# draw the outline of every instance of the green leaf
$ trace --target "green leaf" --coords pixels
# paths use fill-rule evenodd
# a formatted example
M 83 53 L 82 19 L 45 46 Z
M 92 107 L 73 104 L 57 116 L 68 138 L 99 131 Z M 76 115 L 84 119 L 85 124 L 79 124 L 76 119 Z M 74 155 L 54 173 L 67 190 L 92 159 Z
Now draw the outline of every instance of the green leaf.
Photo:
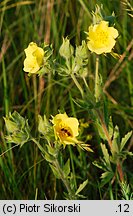
M 105 145 L 101 143 L 101 147 L 104 157 L 106 163 L 109 169 L 111 168 L 110 159 L 110 157 L 107 149 Z
M 45 160 L 51 163 L 53 162 L 54 158 L 46 152 L 45 153 L 44 157 L 45 159 Z
M 102 187 L 109 182 L 110 182 L 114 175 L 114 173 L 112 172 L 107 171 L 105 172 L 101 175 L 102 180 L 101 183 L 101 187 Z
M 49 164 L 56 178 L 59 179 L 61 178 L 59 173 L 56 167 L 51 164 Z
M 128 132 L 125 136 L 124 138 L 123 136 L 120 147 L 120 151 L 122 151 L 122 150 L 130 137 L 131 137 L 132 133 L 132 131 Z
M 56 154 L 56 149 L 49 145 L 47 145 L 48 153 L 53 156 L 57 155 Z
M 70 172 L 70 160 L 69 158 L 63 168 L 63 171 L 66 178 L 69 174 Z
M 114 129 L 112 119 L 112 117 L 110 115 L 108 128 L 109 132 L 109 136 L 112 137 L 113 135 Z
M 97 120 L 96 122 L 96 126 L 98 130 L 99 135 L 101 139 L 106 140 L 106 136 L 103 130 L 103 128 L 99 122 Z
M 93 19 L 93 24 L 96 24 L 102 21 L 103 19 L 103 13 L 102 15 L 103 11 L 102 13 L 103 9 L 103 5 L 101 3 L 101 6 L 100 6 L 96 4 L 95 7 L 95 11 L 96 12 L 92 11 Z
M 76 105 L 81 108 L 88 111 L 88 110 L 93 109 L 94 109 L 94 106 L 91 100 L 89 102 L 89 98 L 88 97 L 88 101 L 80 99 L 75 99 L 77 100 L 73 99 L 73 100 Z
M 112 142 L 112 146 L 111 151 L 114 156 L 115 153 L 119 153 L 120 142 L 120 138 L 119 129 L 117 125 L 116 125 L 114 129 L 114 133 Z
M 94 152 L 90 147 L 90 145 L 88 144 L 82 143 L 78 143 L 80 144 L 77 144 L 80 148 L 89 152 Z
M 98 161 L 95 160 L 93 163 L 93 165 L 104 171 L 106 170 L 105 167 L 106 166 L 102 166 L 104 165 Z
M 110 54 L 116 59 L 118 59 L 122 56 L 120 54 L 116 53 L 113 52 L 113 50 Z
M 133 152 L 127 151 L 122 151 L 122 152 L 126 158 L 127 154 L 129 156 L 133 156 Z
M 80 184 L 78 189 L 77 190 L 75 194 L 77 195 L 78 194 L 83 190 L 88 183 L 88 179 L 86 180 L 81 184 Z

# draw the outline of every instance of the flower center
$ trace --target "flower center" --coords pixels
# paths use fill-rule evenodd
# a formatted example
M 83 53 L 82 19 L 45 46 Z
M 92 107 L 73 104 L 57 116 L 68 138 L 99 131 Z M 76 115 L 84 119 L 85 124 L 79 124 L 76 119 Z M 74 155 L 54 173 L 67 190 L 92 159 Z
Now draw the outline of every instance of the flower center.
M 100 31 L 96 34 L 95 39 L 96 44 L 97 42 L 97 46 L 100 46 L 101 44 L 106 45 L 108 42 L 108 33 L 104 31 Z
M 60 138 L 65 139 L 69 137 L 73 137 L 73 135 L 72 131 L 69 127 L 62 123 L 61 123 L 59 127 L 59 131 L 58 131 Z
M 73 136 L 72 135 L 69 129 L 64 128 L 60 128 L 62 129 L 60 130 L 62 135 L 64 136 L 68 136 L 67 137 L 69 136 Z

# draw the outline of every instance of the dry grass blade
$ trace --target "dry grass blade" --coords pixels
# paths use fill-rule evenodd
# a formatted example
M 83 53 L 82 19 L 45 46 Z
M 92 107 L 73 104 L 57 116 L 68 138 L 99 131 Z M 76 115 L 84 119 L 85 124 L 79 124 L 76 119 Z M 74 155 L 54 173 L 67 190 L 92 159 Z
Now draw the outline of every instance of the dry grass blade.
M 21 1 L 23 2 L 14 3 L 6 6 L 4 5 L 1 9 L 0 7 L 0 12 L 10 9 L 16 7 L 25 5 L 34 4 L 36 3 L 33 1 Z
M 0 62 L 1 62 L 3 57 L 10 46 L 11 42 L 9 39 L 7 35 L 6 35 L 3 42 L 0 53 Z

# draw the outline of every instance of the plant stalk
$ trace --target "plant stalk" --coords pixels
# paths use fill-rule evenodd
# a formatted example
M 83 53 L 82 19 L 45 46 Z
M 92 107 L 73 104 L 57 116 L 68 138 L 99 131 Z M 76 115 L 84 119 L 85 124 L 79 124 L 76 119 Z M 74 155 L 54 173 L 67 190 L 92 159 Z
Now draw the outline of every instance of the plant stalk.
M 31 139 L 37 146 L 43 154 L 45 154 L 45 150 L 44 149 L 36 139 L 32 137 Z
M 73 80 L 75 84 L 79 90 L 81 94 L 82 98 L 84 95 L 84 93 L 82 88 L 78 81 L 73 73 L 72 72 L 71 77 Z
M 59 173 L 60 177 L 64 184 L 68 192 L 70 200 L 76 199 L 75 195 L 72 191 L 70 187 L 69 183 L 67 179 L 64 175 L 63 170 L 62 170 L 58 161 L 57 158 L 56 158 L 53 163 L 53 164 L 57 169 Z M 45 151 L 38 141 L 34 138 L 32 137 L 31 139 L 38 147 L 43 154 L 45 154 Z
M 59 163 L 57 159 L 55 159 L 54 164 L 56 167 L 60 175 L 60 177 L 64 184 L 68 192 L 70 200 L 76 199 L 75 195 L 72 191 L 69 184 L 68 180 L 64 175 L 63 170 L 61 168 Z
M 99 83 L 99 72 L 98 74 L 99 66 L 99 57 L 97 54 L 96 59 L 96 64 L 95 77 L 95 94 L 96 102 L 100 101 L 99 100 L 100 93 L 100 89 L 99 86 L 100 88 Z

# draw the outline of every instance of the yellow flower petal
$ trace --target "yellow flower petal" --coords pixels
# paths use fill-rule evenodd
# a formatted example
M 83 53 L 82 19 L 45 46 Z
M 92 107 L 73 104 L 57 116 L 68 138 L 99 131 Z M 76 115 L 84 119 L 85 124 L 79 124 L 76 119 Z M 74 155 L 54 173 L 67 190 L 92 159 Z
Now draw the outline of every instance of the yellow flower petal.
M 36 43 L 32 42 L 31 42 L 25 50 L 24 50 L 26 55 L 26 59 L 24 61 L 24 71 L 26 72 L 33 73 L 37 73 L 42 66 L 43 65 L 44 51 L 42 48 L 38 47 Z
M 63 120 L 68 118 L 67 114 L 65 113 L 63 114 L 57 114 L 55 117 L 54 116 L 52 121 L 54 125 L 55 124 L 59 122 L 57 121 L 63 121 Z
M 101 21 L 99 24 L 93 25 L 90 26 L 89 29 L 87 40 L 89 40 L 87 44 L 88 47 L 90 51 L 94 52 L 98 54 L 106 53 L 110 53 L 114 46 L 116 42 L 115 40 L 118 36 L 118 31 L 113 27 L 108 27 L 108 24 L 110 24 L 106 21 Z
M 110 36 L 111 34 L 114 39 L 118 37 L 118 33 L 117 29 L 116 29 L 113 27 L 109 27 Z
M 24 51 L 25 51 L 26 56 L 28 56 L 32 54 L 33 54 L 33 53 L 37 48 L 37 44 L 33 42 L 31 42 L 28 46 Z
M 32 56 L 27 57 L 24 61 L 24 66 L 23 70 L 26 72 L 32 73 L 36 73 L 40 68 L 40 67 L 37 62 L 36 58 Z
M 77 119 L 72 117 L 70 117 L 66 119 L 66 123 L 69 128 L 71 128 L 72 132 L 73 132 L 73 136 L 75 137 L 79 135 L 78 130 L 79 123 Z
M 78 129 L 79 123 L 77 119 L 72 117 L 68 117 L 66 113 L 62 114 L 58 114 L 54 117 L 53 118 L 51 122 L 53 123 L 54 131 L 56 139 L 58 139 L 59 137 L 60 142 L 65 145 L 68 144 L 70 144 L 75 145 L 73 144 L 78 143 L 78 139 L 77 141 L 76 136 L 78 136 L 79 132 L 78 134 Z

